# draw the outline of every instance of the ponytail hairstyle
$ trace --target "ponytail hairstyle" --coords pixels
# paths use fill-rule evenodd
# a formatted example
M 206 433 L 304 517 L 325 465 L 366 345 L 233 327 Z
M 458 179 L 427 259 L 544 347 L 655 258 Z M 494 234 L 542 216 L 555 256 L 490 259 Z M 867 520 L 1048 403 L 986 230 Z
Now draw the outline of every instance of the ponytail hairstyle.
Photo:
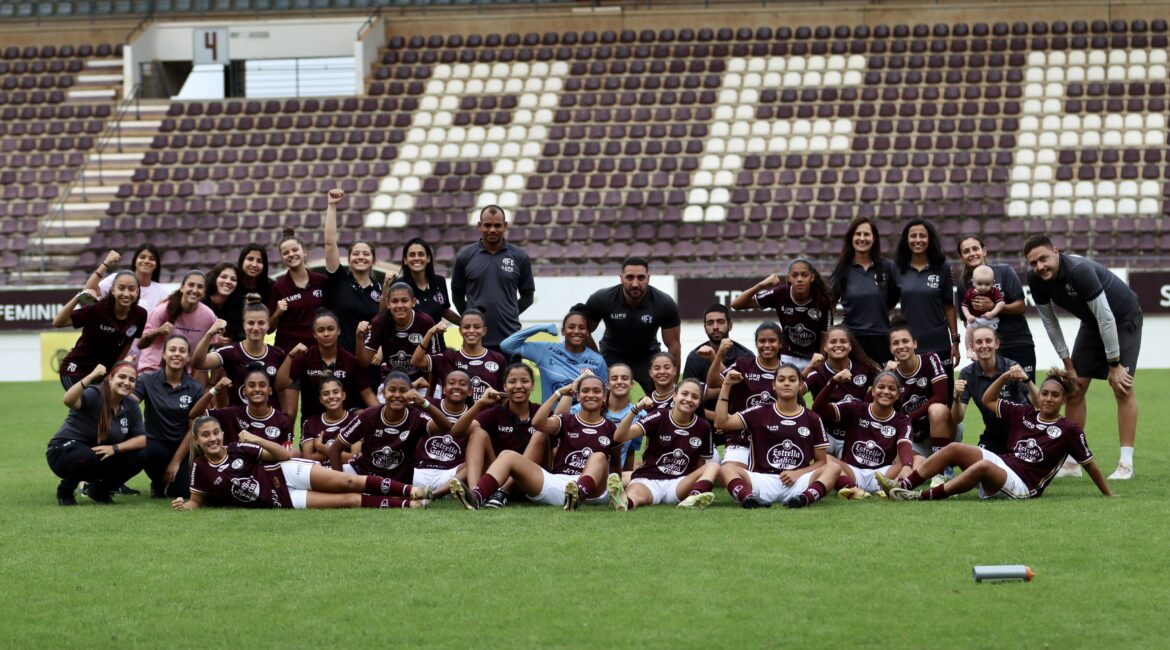
M 696 385 L 701 397 L 703 393 L 704 383 L 693 377 L 687 377 L 678 382 L 674 391 L 676 395 L 683 385 L 690 383 Z
M 664 357 L 670 360 L 672 364 L 677 370 L 678 364 L 674 357 L 669 352 L 665 351 L 660 351 L 655 353 L 650 357 L 649 361 L 649 365 L 653 365 L 655 361 L 659 359 Z
M 173 340 L 182 340 L 187 346 L 189 356 L 191 352 L 191 346 L 190 341 L 183 333 L 176 333 L 172 332 L 164 341 L 162 347 L 164 351 L 169 343 Z
M 318 393 L 322 392 L 328 384 L 336 384 L 341 387 L 343 394 L 345 388 L 343 382 L 330 371 L 326 369 L 319 377 Z
M 871 372 L 880 368 L 879 364 L 872 359 L 868 355 L 859 343 L 850 329 L 845 324 L 838 324 L 829 327 L 826 333 L 826 341 L 828 337 L 828 334 L 834 331 L 841 331 L 847 336 L 850 346 L 849 359 L 854 363 L 862 366 Z
M 390 382 L 394 380 L 400 380 L 404 382 L 409 386 L 413 387 L 410 377 L 404 372 L 396 370 L 388 373 L 384 380 L 383 387 L 383 393 L 385 388 L 389 386 Z
M 253 292 L 244 295 L 244 303 L 241 314 L 245 317 L 248 313 L 255 312 L 263 312 L 267 318 L 270 316 L 269 310 L 263 302 L 261 294 Z
M 782 330 L 780 325 L 773 321 L 765 321 L 757 327 L 753 336 L 753 340 L 758 339 L 760 333 L 764 331 L 771 331 L 775 333 L 779 339 L 783 342 Z
M 137 369 L 134 362 L 123 359 L 115 363 L 108 371 L 103 379 L 97 387 L 101 398 L 97 424 L 96 441 L 98 445 L 102 445 L 106 439 L 108 429 L 113 418 L 112 393 L 110 387 L 110 380 L 118 369 L 125 367 L 132 369 L 137 377 Z
M 1071 373 L 1066 370 L 1055 367 L 1051 367 L 1041 384 L 1051 381 L 1057 383 L 1062 387 L 1066 400 L 1077 396 L 1079 392 L 1079 385 Z
M 270 390 L 274 388 L 272 381 L 267 372 L 263 363 L 259 361 L 253 361 L 247 365 L 246 369 L 241 381 L 243 386 L 253 374 L 261 374 L 267 383 L 268 383 Z
M 867 391 L 872 403 L 872 394 L 873 388 L 876 384 L 879 378 L 886 376 L 893 378 L 896 388 L 898 392 L 898 396 L 892 405 L 895 411 L 901 412 L 902 408 L 901 390 L 902 386 L 902 382 L 900 377 L 895 371 L 882 368 L 874 376 Z
M 798 386 L 805 386 L 805 379 L 799 368 L 794 364 L 790 362 L 783 362 L 778 366 L 775 377 L 778 377 L 780 371 L 787 368 L 794 371 L 798 379 Z M 800 395 L 803 393 L 798 393 L 797 399 L 800 400 Z
M 188 280 L 194 276 L 198 276 L 204 279 L 205 287 L 205 296 L 207 280 L 206 276 L 202 271 L 196 270 L 190 270 L 184 275 L 179 288 L 170 294 L 166 301 L 166 308 L 167 322 L 174 323 L 183 312 L 182 307 L 182 295 L 183 287 Z
M 810 284 L 810 298 L 812 305 L 823 313 L 829 314 L 831 321 L 834 304 L 833 295 L 825 280 L 811 260 L 804 257 L 798 257 L 788 264 L 789 273 L 798 263 L 806 266 L 812 276 L 812 280 Z
M 139 298 L 141 297 L 141 287 L 136 275 L 132 271 L 126 270 L 120 270 L 114 274 L 111 288 L 102 299 L 105 308 L 113 314 L 115 307 L 115 297 L 112 290 L 113 284 L 117 283 L 119 279 L 125 276 L 132 278 L 137 289 Z
M 218 419 L 209 415 L 204 415 L 194 419 L 191 426 L 191 441 L 189 451 L 189 462 L 188 467 L 193 467 L 194 463 L 196 459 L 205 456 L 204 452 L 198 444 L 196 433 L 201 427 L 209 423 L 213 423 L 217 426 L 223 427 Z
M 278 253 L 285 242 L 293 241 L 300 245 L 302 249 L 306 249 L 304 242 L 301 238 L 297 236 L 295 231 L 292 227 L 284 226 L 281 231 L 281 238 L 277 241 Z
M 480 310 L 476 308 L 468 307 L 463 312 L 460 316 L 460 324 L 462 324 L 463 319 L 469 316 L 475 316 L 479 317 L 486 327 L 486 318 L 484 313 Z

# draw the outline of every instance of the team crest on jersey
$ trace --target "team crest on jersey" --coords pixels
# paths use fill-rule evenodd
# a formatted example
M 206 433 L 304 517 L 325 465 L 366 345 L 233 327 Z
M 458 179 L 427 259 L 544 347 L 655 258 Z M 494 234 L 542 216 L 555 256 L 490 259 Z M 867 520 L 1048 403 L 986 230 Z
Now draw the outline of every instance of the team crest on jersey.
M 775 468 L 784 470 L 791 469 L 803 466 L 804 462 L 804 454 L 800 447 L 795 444 L 790 440 L 785 440 L 766 451 L 766 459 L 768 464 Z
M 270 426 L 265 428 L 264 432 L 265 436 L 271 439 L 277 439 L 281 436 L 281 432 L 279 428 L 274 426 Z
M 125 337 L 129 338 L 133 338 L 136 333 L 137 333 L 138 329 L 136 325 L 131 325 L 126 331 Z
M 884 458 L 884 454 L 881 448 L 877 444 L 872 441 L 857 441 L 852 445 L 851 450 L 852 455 L 860 462 L 867 466 L 872 467 L 880 466 Z
M 516 273 L 516 267 L 514 259 L 510 257 L 505 257 L 501 259 L 501 270 L 507 273 Z
M 929 274 L 927 277 L 927 284 L 929 288 L 934 289 L 939 288 L 940 284 L 941 277 L 937 274 Z
M 498 372 L 499 366 L 497 362 L 491 361 L 490 360 L 484 363 L 485 369 L 493 373 Z
M 1065 289 L 1066 293 L 1071 297 L 1077 297 L 1078 295 L 1074 287 L 1070 284 L 1066 284 Z
M 382 448 L 371 453 L 371 463 L 376 467 L 383 469 L 392 469 L 399 466 L 403 459 L 403 455 L 400 451 L 389 448 Z
M 863 374 L 859 374 L 854 376 L 852 380 L 854 384 L 859 387 L 865 386 L 867 382 L 867 376 Z
M 646 323 L 644 324 L 649 324 L 653 323 L 653 316 L 649 314 L 646 314 L 641 316 L 641 322 Z
M 237 501 L 248 503 L 256 501 L 259 497 L 260 493 L 260 484 L 254 477 L 244 477 L 242 478 L 233 478 L 231 481 L 231 494 Z
M 1042 448 L 1038 445 L 1034 439 L 1029 438 L 1018 442 L 1013 450 L 1013 455 L 1026 462 L 1035 463 L 1042 462 L 1044 457 Z
M 423 339 L 423 335 L 416 333 L 411 333 L 407 338 L 412 344 L 418 345 Z
M 815 308 L 809 308 L 807 311 L 807 315 L 814 320 L 819 320 L 821 315 L 819 311 Z
M 701 438 L 697 437 L 690 437 L 688 441 L 691 447 L 697 448 L 701 446 L 702 442 Z
M 1057 426 L 1053 425 L 1047 427 L 1046 432 L 1049 437 L 1053 439 L 1059 438 L 1062 434 L 1062 430 Z
M 611 440 L 606 436 L 602 435 L 604 436 L 599 436 L 598 441 L 601 445 L 605 446 L 609 446 L 611 444 Z
M 459 447 L 455 442 L 451 435 L 445 435 L 441 437 L 432 437 L 426 442 L 425 451 L 428 456 L 440 462 L 450 462 L 459 456 Z
M 236 458 L 231 464 L 231 468 L 234 470 L 238 470 L 242 468 L 244 464 L 244 460 Z
M 124 434 L 128 433 L 129 427 L 128 418 L 121 418 L 119 422 L 121 428 L 123 433 Z
M 277 367 L 270 365 L 265 369 L 267 375 L 274 377 L 277 373 Z
M 190 406 L 192 402 L 192 399 L 190 395 L 184 395 L 179 398 L 179 402 L 180 406 L 185 408 Z
M 896 434 L 896 428 L 892 426 L 888 425 L 882 425 L 879 429 L 882 436 L 888 438 L 894 437 Z
M 323 293 L 320 289 L 316 289 L 312 291 L 312 293 L 313 297 L 318 298 L 319 298 L 323 297 Z
M 810 430 L 806 427 L 802 426 L 798 428 L 798 434 L 802 437 L 809 437 L 811 434 Z
M 676 449 L 659 457 L 655 465 L 662 473 L 674 476 L 678 476 L 683 474 L 689 464 L 689 460 L 686 454 L 682 450 Z
M 370 292 L 370 296 L 372 300 L 377 301 L 381 301 L 381 293 L 378 289 Z

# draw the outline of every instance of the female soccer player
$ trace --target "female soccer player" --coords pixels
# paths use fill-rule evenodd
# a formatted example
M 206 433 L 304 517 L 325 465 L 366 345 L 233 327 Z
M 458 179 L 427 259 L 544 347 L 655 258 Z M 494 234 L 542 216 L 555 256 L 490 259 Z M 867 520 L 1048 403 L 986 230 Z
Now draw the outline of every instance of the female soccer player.
M 894 409 L 899 397 L 899 380 L 893 371 L 880 371 L 874 379 L 871 401 L 852 400 L 835 402 L 831 400 L 832 390 L 828 384 L 820 390 L 815 399 L 812 408 L 825 421 L 837 424 L 845 430 L 841 459 L 844 465 L 842 475 L 838 482 L 839 496 L 848 499 L 868 498 L 870 494 L 881 490 L 874 476 L 879 473 L 891 478 L 907 476 L 922 458 L 913 454 L 910 418 Z M 851 384 L 852 376 L 849 370 L 843 370 L 832 377 L 832 384 Z
M 215 417 L 198 417 L 193 426 L 191 497 L 189 501 L 180 497 L 171 502 L 174 510 L 192 510 L 211 505 L 233 506 L 253 508 L 425 508 L 430 504 L 428 491 L 380 477 L 351 475 L 325 468 L 315 462 L 291 458 L 289 450 L 259 436 L 244 431 L 239 442 L 224 444 L 224 433 Z
M 381 300 L 381 285 L 373 270 L 376 261 L 374 245 L 366 241 L 356 241 L 348 247 L 348 267 L 342 267 L 338 237 L 337 208 L 346 195 L 343 190 L 336 188 L 328 192 L 324 229 L 325 266 L 327 273 L 325 292 L 326 305 L 337 315 L 340 329 L 339 347 L 352 354 L 356 354 L 357 348 L 362 342 L 355 337 L 358 323 L 371 321 L 377 314 Z
M 653 407 L 653 401 L 645 396 L 618 426 L 614 437 L 619 443 L 629 438 L 645 436 L 648 441 L 647 448 L 643 455 L 643 464 L 631 473 L 626 488 L 620 475 L 612 473 L 606 481 L 611 505 L 618 511 L 631 510 L 644 505 L 676 504 L 681 508 L 705 508 L 714 501 L 712 489 L 721 468 L 715 461 L 715 448 L 709 423 L 697 415 L 703 400 L 703 385 L 695 379 L 684 379 L 679 383 L 670 409 L 656 409 L 634 424 L 636 414 Z
M 111 367 L 126 355 L 133 341 L 141 336 L 147 320 L 147 312 L 138 303 L 138 284 L 134 275 L 127 270 L 116 273 L 111 291 L 99 300 L 96 291 L 85 289 L 65 304 L 54 318 L 53 326 L 60 329 L 68 325 L 82 330 L 80 337 L 60 364 L 59 374 L 62 386 L 67 389 L 99 366 Z M 80 308 L 75 309 L 83 297 L 93 303 Z
M 459 350 L 447 349 L 437 353 L 427 353 L 434 348 L 433 340 L 447 330 L 444 323 L 434 324 L 425 334 L 412 353 L 411 364 L 422 372 L 430 374 L 438 385 L 442 386 L 448 373 L 457 369 L 466 373 L 471 377 L 471 400 L 478 400 L 488 388 L 500 390 L 503 378 L 503 369 L 509 364 L 502 354 L 486 348 L 482 345 L 483 336 L 488 332 L 483 313 L 474 309 L 467 309 L 461 317 L 459 329 L 463 342 Z
M 815 397 L 826 387 L 830 387 L 829 399 L 834 402 L 857 400 L 862 401 L 866 399 L 870 385 L 879 368 L 857 344 L 848 328 L 841 324 L 829 328 L 826 338 L 826 358 L 819 354 L 814 355 L 814 362 L 806 370 L 806 384 L 811 394 Z M 831 422 L 826 422 L 830 441 L 829 455 L 840 457 L 845 430 Z M 842 370 L 848 370 L 852 379 L 847 383 L 839 383 L 830 380 Z
M 323 411 L 317 416 L 305 419 L 302 424 L 300 446 L 302 458 L 322 463 L 326 467 L 330 466 L 328 447 L 344 429 L 354 422 L 360 414 L 360 409 L 345 409 L 347 396 L 343 382 L 327 372 L 320 377 L 317 382 L 319 400 Z M 347 464 L 352 458 L 352 454 L 343 452 L 341 460 Z
M 326 302 L 324 293 L 327 280 L 326 276 L 308 270 L 306 248 L 303 242 L 291 228 L 284 228 L 277 248 L 288 271 L 274 282 L 266 304 L 271 312 L 270 331 L 275 331 L 275 345 L 288 352 L 299 343 L 308 347 L 314 343 L 313 324 L 316 313 Z M 294 391 L 277 392 L 286 411 L 296 413 L 299 395 Z
M 897 269 L 895 280 L 901 295 L 901 310 L 922 350 L 936 354 L 942 363 L 948 383 L 947 404 L 953 385 L 953 372 L 959 358 L 960 338 L 957 325 L 952 278 L 940 240 L 932 223 L 926 219 L 917 218 L 909 221 L 904 227 L 896 249 L 895 261 Z
M 546 464 L 547 436 L 532 426 L 532 418 L 541 405 L 529 401 L 534 385 L 534 376 L 530 367 L 522 363 L 514 363 L 505 369 L 503 391 L 489 390 L 462 415 L 450 431 L 453 437 L 468 437 L 466 452 L 468 485 L 477 485 L 482 477 L 485 465 L 490 465 L 503 452 L 509 450 L 522 455 L 537 464 Z M 498 508 L 507 505 L 511 480 L 487 496 L 484 507 Z M 478 430 L 483 435 L 474 435 Z
M 1018 275 L 1010 264 L 988 263 L 988 252 L 980 236 L 971 234 L 960 235 L 957 251 L 963 265 L 957 293 L 960 297 L 972 286 L 971 275 L 974 269 L 982 265 L 987 265 L 992 269 L 995 279 L 995 286 L 1003 293 L 1005 305 L 999 316 L 1000 322 L 996 331 L 1000 342 L 1000 356 L 1017 361 L 1033 381 L 1035 380 L 1035 346 L 1025 315 L 1024 291 Z M 974 307 L 988 310 L 992 305 L 985 300 L 976 300 Z
M 730 432 L 743 430 L 750 447 L 749 463 L 746 468 L 737 463 L 723 463 L 719 477 L 732 497 L 746 509 L 769 507 L 778 501 L 790 508 L 800 508 L 820 500 L 836 482 L 841 472 L 840 466 L 827 460 L 828 439 L 821 418 L 800 404 L 802 381 L 799 369 L 791 364 L 782 364 L 775 374 L 774 389 L 777 399 L 775 403 L 755 405 L 741 412 L 728 415 L 730 388 L 744 379 L 737 370 L 728 373 L 720 390 L 716 408 L 715 427 Z
M 213 311 L 202 303 L 206 288 L 206 279 L 202 271 L 190 271 L 184 276 L 179 289 L 174 292 L 149 315 L 144 332 L 139 342 L 140 355 L 138 361 L 139 372 L 157 370 L 161 365 L 163 349 L 162 342 L 173 333 L 183 334 L 189 340 L 200 340 L 217 320 Z
M 247 245 L 242 249 L 237 261 L 237 267 L 241 273 L 238 279 L 238 290 L 245 296 L 250 293 L 255 293 L 259 295 L 261 304 L 266 304 L 272 287 L 273 282 L 269 276 L 269 269 L 267 251 L 263 246 L 254 243 Z
M 377 400 L 366 381 L 366 375 L 355 356 L 339 347 L 339 319 L 332 311 L 320 309 L 313 323 L 314 346 L 307 346 L 298 342 L 285 358 L 278 371 L 275 383 L 277 391 L 291 391 L 297 393 L 298 400 L 301 393 L 310 396 L 319 394 L 318 382 L 320 378 L 327 375 L 344 383 L 346 395 L 352 396 L 346 404 L 346 408 L 362 408 L 377 405 Z M 320 400 L 307 397 L 301 403 L 300 422 L 304 422 L 321 414 L 323 407 Z M 296 412 L 287 409 L 283 410 L 290 419 L 297 421 Z
M 257 365 L 244 374 L 242 391 L 246 404 L 214 409 L 207 408 L 217 393 L 232 388 L 232 380 L 227 377 L 223 378 L 197 401 L 190 411 L 193 416 L 208 414 L 222 423 L 226 440 L 229 444 L 238 441 L 240 433 L 246 431 L 260 432 L 264 438 L 288 448 L 293 447 L 294 426 L 293 421 L 270 403 L 272 390 L 267 371 Z
M 74 492 L 81 481 L 87 481 L 89 498 L 98 503 L 112 503 L 111 492 L 142 470 L 146 441 L 142 418 L 135 401 L 125 399 L 133 393 L 137 375 L 133 362 L 117 361 L 106 379 L 106 366 L 98 364 L 83 377 L 68 387 L 62 400 L 70 411 L 61 427 L 48 444 L 46 455 L 49 467 L 61 480 L 57 489 L 57 502 L 63 506 L 76 505 Z
M 722 360 L 732 346 L 731 339 L 723 339 L 708 372 L 708 384 L 713 390 L 721 387 L 727 374 L 733 371 L 738 372 L 742 379 L 731 388 L 729 411 L 737 413 L 756 405 L 773 403 L 776 399 L 773 390 L 776 370 L 781 366 L 780 355 L 782 335 L 780 326 L 773 322 L 764 322 L 756 329 L 755 338 L 757 353 L 755 357 L 737 358 L 730 368 L 724 368 Z M 748 466 L 750 453 L 745 440 L 733 435 L 726 439 L 726 460 Z
M 985 406 L 1000 416 L 1010 426 L 1008 452 L 1000 456 L 981 448 L 954 442 L 926 460 L 922 466 L 907 476 L 894 481 L 878 477 L 882 487 L 893 500 L 938 500 L 977 488 L 982 499 L 997 496 L 1020 499 L 1040 497 L 1066 457 L 1071 456 L 1085 469 L 1103 495 L 1113 496 L 1088 447 L 1083 429 L 1061 414 L 1070 393 L 1077 390 L 1077 382 L 1064 371 L 1053 368 L 1038 389 L 1037 406 L 1015 403 L 999 399 L 999 392 L 1007 381 L 1029 381 L 1021 367 L 1016 365 L 996 379 L 982 396 Z M 911 491 L 951 464 L 963 468 L 962 473 L 949 481 L 921 492 Z
M 505 338 L 501 343 L 501 349 L 508 355 L 518 355 L 534 363 L 540 372 L 542 396 L 549 396 L 554 391 L 575 381 L 582 368 L 587 368 L 599 377 L 607 377 L 607 370 L 605 360 L 600 353 L 587 347 L 586 343 L 589 337 L 588 321 L 582 304 L 573 306 L 563 320 L 560 332 L 565 338 L 559 342 L 534 342 L 527 340 L 541 332 L 556 336 L 559 332 L 554 324 L 538 325 L 525 328 Z
M 835 301 L 839 301 L 844 311 L 844 324 L 848 327 L 869 357 L 880 363 L 888 361 L 890 357 L 887 337 L 890 325 L 889 312 L 899 301 L 900 295 L 894 278 L 897 273 L 895 264 L 882 256 L 880 236 L 875 221 L 866 217 L 859 217 L 850 223 L 842 244 L 842 249 L 830 280 L 830 285 Z
M 401 267 L 399 273 L 394 279 L 394 283 L 401 282 L 411 287 L 417 300 L 417 310 L 428 315 L 436 323 L 440 323 L 445 319 L 454 324 L 460 323 L 460 316 L 454 311 L 445 278 L 434 271 L 432 248 L 423 238 L 415 237 L 406 242 L 402 250 Z
M 189 495 L 187 478 L 189 474 L 187 463 L 190 446 L 189 426 L 191 409 L 204 392 L 203 386 L 187 373 L 191 355 L 190 342 L 181 334 L 170 334 L 162 345 L 162 368 L 139 376 L 134 388 L 134 396 L 145 405 L 145 426 L 146 444 L 144 454 L 144 469 L 151 482 L 150 493 L 152 498 L 175 497 Z
M 919 443 L 928 438 L 932 454 L 947 445 L 954 437 L 954 430 L 947 398 L 947 384 L 943 363 L 935 352 L 917 353 L 917 343 L 908 324 L 896 321 L 889 333 L 889 345 L 893 360 L 887 364 L 887 369 L 895 371 L 901 381 L 901 411 L 910 418 L 913 430 L 913 441 Z
M 783 327 L 782 346 L 780 353 L 781 362 L 794 364 L 803 371 L 810 363 L 813 357 L 822 347 L 825 334 L 830 324 L 834 302 L 829 288 L 811 261 L 804 258 L 797 258 L 788 265 L 787 284 L 783 284 L 779 274 L 772 274 L 732 300 L 731 307 L 735 309 L 775 309 L 777 320 Z
M 605 504 L 609 498 L 606 490 L 598 488 L 605 482 L 609 464 L 608 455 L 618 445 L 614 438 L 616 426 L 604 417 L 605 403 L 604 381 L 599 377 L 590 374 L 581 376 L 575 384 L 558 389 L 539 408 L 532 418 L 532 427 L 548 436 L 555 449 L 551 471 L 544 469 L 540 464 L 513 451 L 503 450 L 470 491 L 459 479 L 451 479 L 450 488 L 452 496 L 470 510 L 480 509 L 490 495 L 511 479 L 532 501 L 549 505 L 561 505 L 565 511 L 576 510 L 581 501 L 593 504 Z M 563 397 L 571 397 L 575 391 L 582 408 L 579 414 L 552 415 L 553 409 Z
M 386 294 L 388 308 L 371 322 L 359 326 L 358 333 L 364 344 L 357 353 L 359 361 L 366 366 L 372 364 L 376 353 L 380 352 L 382 365 L 387 372 L 402 372 L 415 381 L 425 376 L 411 362 L 414 350 L 435 324 L 429 316 L 415 309 L 416 301 L 413 291 L 408 285 L 399 282 L 391 285 Z M 442 337 L 432 337 L 426 353 L 437 354 L 445 349 Z
M 343 430 L 328 448 L 331 466 L 348 473 L 371 474 L 403 482 L 411 482 L 414 468 L 415 450 L 422 438 L 451 430 L 451 423 L 436 407 L 414 390 L 408 377 L 401 372 L 394 372 L 387 376 L 383 391 L 384 405 L 370 407 L 362 411 L 356 421 Z M 349 451 L 360 442 L 362 447 L 349 463 L 342 464 L 341 452 Z
M 217 319 L 222 319 L 228 324 L 223 337 L 232 342 L 243 340 L 244 336 L 242 322 L 243 295 L 237 292 L 239 271 L 232 262 L 221 262 L 213 267 L 207 276 L 209 285 L 202 302 L 211 309 Z
M 414 484 L 431 488 L 436 497 L 445 495 L 449 490 L 449 483 L 452 478 L 466 479 L 466 455 L 469 438 L 455 436 L 446 430 L 423 438 L 416 447 L 415 458 Z M 471 379 L 467 373 L 457 370 L 447 375 L 442 386 L 442 398 L 427 398 L 453 425 L 468 410 L 471 387 Z M 471 435 L 487 437 L 481 429 Z M 481 441 L 481 447 L 486 443 Z
M 650 358 L 648 371 L 653 385 L 653 389 L 649 396 L 653 403 L 653 410 L 668 408 L 673 399 L 679 372 L 677 364 L 669 352 L 662 351 L 653 354 Z M 637 452 L 642 448 L 642 438 L 635 438 L 623 444 L 621 452 L 621 465 L 622 471 L 633 471 Z M 712 417 L 711 412 L 703 411 L 703 417 Z M 715 393 L 711 389 L 708 394 Z
M 286 355 L 282 349 L 266 344 L 264 340 L 268 330 L 268 310 L 259 300 L 259 294 L 249 294 L 243 312 L 244 340 L 209 352 L 212 339 L 226 330 L 227 321 L 217 320 L 199 341 L 192 356 L 192 366 L 198 370 L 211 370 L 222 367 L 225 375 L 238 389 L 226 392 L 226 401 L 216 402 L 237 405 L 246 403 L 243 392 L 244 376 L 254 367 L 261 367 L 269 376 L 270 384 L 275 384 L 276 375 Z M 274 395 L 270 402 L 274 406 L 280 406 Z
M 157 247 L 150 243 L 143 243 L 136 248 L 132 257 L 132 268 L 128 270 L 133 273 L 139 284 L 139 294 L 138 305 L 144 308 L 148 314 L 168 296 L 168 290 L 160 283 L 161 267 L 161 256 Z M 96 291 L 99 297 L 104 297 L 113 287 L 115 276 L 110 274 L 121 259 L 120 253 L 111 250 L 93 273 L 88 277 L 84 288 Z

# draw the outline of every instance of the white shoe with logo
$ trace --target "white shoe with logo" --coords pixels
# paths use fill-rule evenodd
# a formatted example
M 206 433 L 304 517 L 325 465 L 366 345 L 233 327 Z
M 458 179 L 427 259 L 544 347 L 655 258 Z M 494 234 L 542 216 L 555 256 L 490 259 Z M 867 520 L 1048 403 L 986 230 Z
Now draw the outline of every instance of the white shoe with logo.
M 1110 480 L 1128 480 L 1133 478 L 1134 472 L 1133 466 L 1125 464 L 1119 463 L 1114 472 L 1107 477 Z

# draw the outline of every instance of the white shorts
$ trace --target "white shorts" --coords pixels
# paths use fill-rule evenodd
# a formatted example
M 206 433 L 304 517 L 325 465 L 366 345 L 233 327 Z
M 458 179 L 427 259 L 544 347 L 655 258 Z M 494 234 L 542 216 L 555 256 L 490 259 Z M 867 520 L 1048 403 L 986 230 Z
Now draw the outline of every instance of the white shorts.
M 543 487 L 538 495 L 527 495 L 530 500 L 535 502 L 550 505 L 563 506 L 565 497 L 565 487 L 568 483 L 577 481 L 581 476 L 577 475 L 552 474 L 542 468 L 543 480 Z M 608 494 L 603 483 L 600 487 L 600 495 L 585 500 L 587 504 L 602 505 L 608 503 Z
M 988 327 L 994 330 L 997 330 L 999 321 L 998 317 L 989 318 L 979 317 L 974 317 L 968 327 L 971 329 L 978 327 Z
M 984 460 L 991 462 L 1004 471 L 1006 475 L 1006 479 L 1002 488 L 994 494 L 987 494 L 981 483 L 979 487 L 979 494 L 982 499 L 999 498 L 1026 499 L 1031 497 L 1031 492 L 1019 477 L 999 456 L 988 450 L 980 448 Z
M 890 466 L 878 468 L 859 468 L 855 466 L 850 466 L 854 476 L 857 486 L 866 491 L 871 493 L 878 492 L 880 489 L 875 477 L 876 473 L 886 473 Z
M 350 475 L 359 475 L 351 463 L 344 463 L 340 469 L 344 473 Z
M 814 472 L 809 471 L 800 476 L 791 486 L 787 486 L 782 483 L 778 475 L 748 472 L 752 487 L 752 492 L 762 501 L 769 503 L 780 503 L 803 493 L 809 486 Z
M 639 484 L 645 487 L 650 493 L 652 497 L 651 505 L 667 504 L 672 505 L 678 504 L 677 489 L 682 477 L 674 479 L 667 479 L 657 480 L 641 478 L 636 478 L 630 481 L 630 485 Z
M 419 487 L 427 487 L 433 490 L 447 487 L 451 479 L 455 478 L 458 468 L 446 469 L 430 469 L 416 468 L 414 471 L 412 484 Z
M 291 489 L 290 487 L 289 492 L 292 509 L 307 509 L 307 496 L 309 492 L 308 490 L 296 489 Z
M 748 447 L 736 446 L 727 446 L 724 452 L 724 456 L 721 463 L 732 462 L 739 463 L 746 467 L 750 462 L 750 450 Z
M 312 489 L 310 483 L 310 476 L 312 468 L 320 465 L 314 461 L 298 458 L 281 462 L 279 465 L 284 476 L 286 484 L 290 491 L 295 490 L 308 490 Z
M 840 458 L 843 452 L 844 440 L 830 435 L 831 436 L 827 436 L 829 442 L 829 446 L 826 451 L 827 454 Z
M 781 364 L 790 364 L 796 367 L 799 371 L 803 372 L 806 367 L 811 363 L 811 359 L 800 357 L 792 356 L 785 354 L 781 354 L 780 358 Z

